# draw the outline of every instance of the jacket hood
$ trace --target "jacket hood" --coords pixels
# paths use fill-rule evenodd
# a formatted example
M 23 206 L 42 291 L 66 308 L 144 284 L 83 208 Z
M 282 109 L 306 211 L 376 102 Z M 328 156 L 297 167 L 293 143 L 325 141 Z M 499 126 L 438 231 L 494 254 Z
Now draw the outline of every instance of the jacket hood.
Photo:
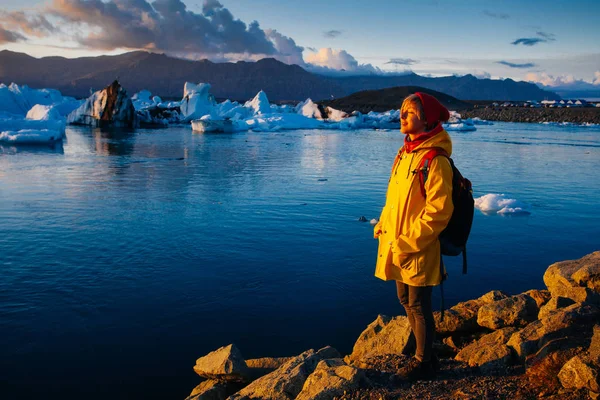
M 448 109 L 441 104 L 436 98 L 432 96 L 422 92 L 416 92 L 415 95 L 419 97 L 423 106 L 424 111 L 427 122 L 427 126 L 430 127 L 434 126 L 440 122 L 444 122 L 448 120 L 450 116 Z

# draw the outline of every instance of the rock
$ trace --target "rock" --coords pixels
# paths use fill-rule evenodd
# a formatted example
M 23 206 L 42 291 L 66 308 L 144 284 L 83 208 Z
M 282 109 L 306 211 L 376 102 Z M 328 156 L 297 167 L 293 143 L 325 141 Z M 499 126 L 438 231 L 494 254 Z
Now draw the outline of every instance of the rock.
M 221 380 L 242 381 L 247 379 L 248 369 L 239 349 L 233 344 L 222 347 L 198 359 L 194 368 L 195 372 L 202 377 L 215 380 Z
M 284 400 L 295 399 L 298 394 L 302 391 L 305 381 L 314 370 L 319 361 L 332 358 L 339 358 L 342 356 L 334 348 L 326 347 L 316 352 L 312 349 L 292 358 L 276 370 L 256 380 L 238 392 L 229 397 L 229 400 L 255 399 L 268 400 Z
M 227 383 L 213 380 L 206 380 L 198 385 L 186 399 L 187 400 L 224 400 L 231 394 L 240 388 L 231 389 L 231 387 L 228 387 Z
M 94 93 L 78 108 L 69 114 L 67 118 L 67 123 L 77 125 L 82 125 L 98 127 L 109 126 L 133 128 L 137 126 L 137 121 L 135 109 L 131 100 L 128 96 L 124 88 L 115 80 L 112 84 L 101 90 Z
M 248 367 L 248 376 L 251 381 L 255 380 L 275 370 L 285 363 L 294 357 L 268 358 L 263 358 L 246 360 L 246 364 Z
M 590 360 L 596 364 L 600 364 L 600 325 L 595 325 L 593 329 L 593 334 L 590 346 L 588 350 Z
M 582 347 L 569 348 L 561 349 L 557 348 L 556 340 L 543 347 L 536 355 L 527 358 L 526 375 L 531 385 L 538 388 L 540 394 L 548 394 L 555 393 L 560 390 L 562 386 L 558 378 L 558 374 L 565 363 L 577 354 L 582 351 Z M 564 342 L 569 339 L 559 341 Z
M 571 389 L 578 389 L 585 388 L 593 392 L 600 392 L 600 377 L 598 368 L 591 365 L 583 361 L 581 357 L 575 356 L 566 363 L 559 372 L 558 377 L 564 388 Z
M 411 335 L 411 328 L 407 317 L 403 316 L 399 316 L 392 318 L 383 315 L 379 315 L 360 335 L 354 345 L 352 353 L 346 358 L 346 362 L 350 363 L 363 361 L 373 357 L 389 354 L 404 354 L 414 349 L 414 339 Z
M 550 291 L 553 297 L 566 297 L 570 298 L 576 302 L 596 304 L 600 306 L 600 250 L 585 256 L 578 260 L 574 260 L 559 262 L 551 265 L 546 271 L 543 278 L 546 285 Z
M 315 370 L 308 378 L 305 382 L 302 390 L 295 400 L 327 400 L 342 395 L 347 391 L 358 389 L 360 383 L 364 378 L 363 372 L 344 363 L 342 359 L 332 359 L 320 361 Z
M 528 295 L 533 298 L 539 308 L 540 308 L 544 305 L 550 300 L 552 296 L 550 292 L 547 290 L 541 290 L 533 289 L 535 290 L 530 290 L 523 293 L 523 294 Z
M 478 311 L 477 318 L 478 325 L 492 329 L 498 329 L 509 326 L 524 326 L 537 318 L 538 310 L 537 304 L 533 298 L 525 294 L 521 294 L 503 299 L 481 306 Z
M 579 337 L 591 335 L 592 328 L 590 322 L 595 321 L 600 314 L 600 310 L 594 306 L 577 303 L 568 307 L 557 310 L 551 313 L 546 317 L 540 320 L 534 321 L 519 331 L 513 334 L 507 343 L 508 346 L 513 348 L 523 362 L 528 355 L 534 354 L 547 343 L 554 339 L 560 338 L 570 334 L 579 336 Z
M 467 362 L 470 367 L 478 367 L 483 371 L 489 372 L 501 369 L 511 364 L 513 357 L 513 350 L 505 345 L 511 336 L 517 329 L 513 327 L 507 327 L 484 336 L 475 342 L 462 349 L 455 358 L 457 360 Z
M 538 319 L 544 318 L 554 311 L 558 309 L 566 307 L 575 304 L 573 300 L 569 298 L 558 296 L 560 297 L 554 297 L 549 300 L 545 305 L 540 308 L 538 315 Z
M 434 316 L 437 334 L 445 336 L 455 333 L 470 333 L 481 329 L 477 322 L 478 309 L 482 306 L 502 299 L 508 297 L 506 294 L 500 291 L 491 291 L 477 299 L 464 302 L 458 304 L 445 311 L 444 320 L 442 321 L 440 312 L 434 312 Z

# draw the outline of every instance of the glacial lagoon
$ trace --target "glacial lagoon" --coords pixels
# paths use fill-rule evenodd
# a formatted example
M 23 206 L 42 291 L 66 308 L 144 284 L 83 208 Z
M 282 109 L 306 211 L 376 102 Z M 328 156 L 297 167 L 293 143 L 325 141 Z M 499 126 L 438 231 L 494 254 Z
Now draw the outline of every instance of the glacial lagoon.
M 67 127 L 66 140 L 53 146 L 0 146 L 0 355 L 0 379 L 3 396 L 79 398 L 184 398 L 199 380 L 192 369 L 195 359 L 225 344 L 236 343 L 246 358 L 290 355 L 329 344 L 348 354 L 356 337 L 379 314 L 399 314 L 394 285 L 373 278 L 376 245 L 370 223 L 358 222 L 359 217 L 377 218 L 383 205 L 390 166 L 402 139 L 397 130 L 247 132 L 231 134 L 194 134 L 188 126 L 157 130 L 105 130 Z M 469 274 L 461 276 L 461 259 L 445 258 L 450 277 L 444 286 L 446 305 L 473 298 L 495 288 L 512 293 L 543 287 L 542 273 L 554 261 L 578 258 L 598 249 L 600 233 L 600 127 L 496 123 L 471 132 L 452 132 L 455 164 L 474 184 L 474 196 L 501 194 L 527 208 L 527 213 L 476 212 L 469 246 Z M 441 299 L 435 289 L 434 305 Z

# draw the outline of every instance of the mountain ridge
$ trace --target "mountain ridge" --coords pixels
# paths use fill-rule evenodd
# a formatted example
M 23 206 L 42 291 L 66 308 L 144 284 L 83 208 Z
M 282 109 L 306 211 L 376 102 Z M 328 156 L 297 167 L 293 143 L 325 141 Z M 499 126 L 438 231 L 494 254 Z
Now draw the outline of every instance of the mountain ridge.
M 240 61 L 233 63 L 217 63 L 207 60 L 194 61 L 170 57 L 164 54 L 136 51 L 113 56 L 82 57 L 71 59 L 58 56 L 36 58 L 24 53 L 1 50 L 0 55 L 0 82 L 8 84 L 13 82 L 39 88 L 43 87 L 59 89 L 66 96 L 87 97 L 91 90 L 98 90 L 117 78 L 130 94 L 145 89 L 162 97 L 180 97 L 185 81 L 210 83 L 215 97 L 236 100 L 246 100 L 253 97 L 259 90 L 264 90 L 272 101 L 313 99 L 325 100 L 347 96 L 355 92 L 401 86 L 418 86 L 444 93 L 463 100 L 528 100 L 561 99 L 556 93 L 544 90 L 531 83 L 506 80 L 479 79 L 471 75 L 433 78 L 415 74 L 395 75 L 327 76 L 313 73 L 297 65 L 288 65 L 269 57 L 254 62 Z

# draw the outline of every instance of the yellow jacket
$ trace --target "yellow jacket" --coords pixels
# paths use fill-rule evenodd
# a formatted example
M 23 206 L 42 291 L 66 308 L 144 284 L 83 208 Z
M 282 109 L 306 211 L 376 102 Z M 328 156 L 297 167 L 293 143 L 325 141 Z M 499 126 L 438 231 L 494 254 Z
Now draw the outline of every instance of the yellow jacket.
M 447 158 L 442 156 L 435 157 L 429 167 L 428 177 L 425 186 L 426 198 L 421 194 L 419 175 L 416 171 L 423 157 L 428 150 L 434 147 L 443 148 L 450 156 L 452 149 L 451 138 L 446 131 L 442 130 L 419 145 L 409 153 L 400 150 L 396 158 L 389 182 L 385 204 L 378 223 L 375 227 L 375 235 L 380 229 L 379 244 L 375 276 L 384 280 L 396 280 L 412 286 L 432 286 L 440 284 L 442 263 L 438 236 L 445 229 L 453 212 L 452 193 L 452 168 Z

